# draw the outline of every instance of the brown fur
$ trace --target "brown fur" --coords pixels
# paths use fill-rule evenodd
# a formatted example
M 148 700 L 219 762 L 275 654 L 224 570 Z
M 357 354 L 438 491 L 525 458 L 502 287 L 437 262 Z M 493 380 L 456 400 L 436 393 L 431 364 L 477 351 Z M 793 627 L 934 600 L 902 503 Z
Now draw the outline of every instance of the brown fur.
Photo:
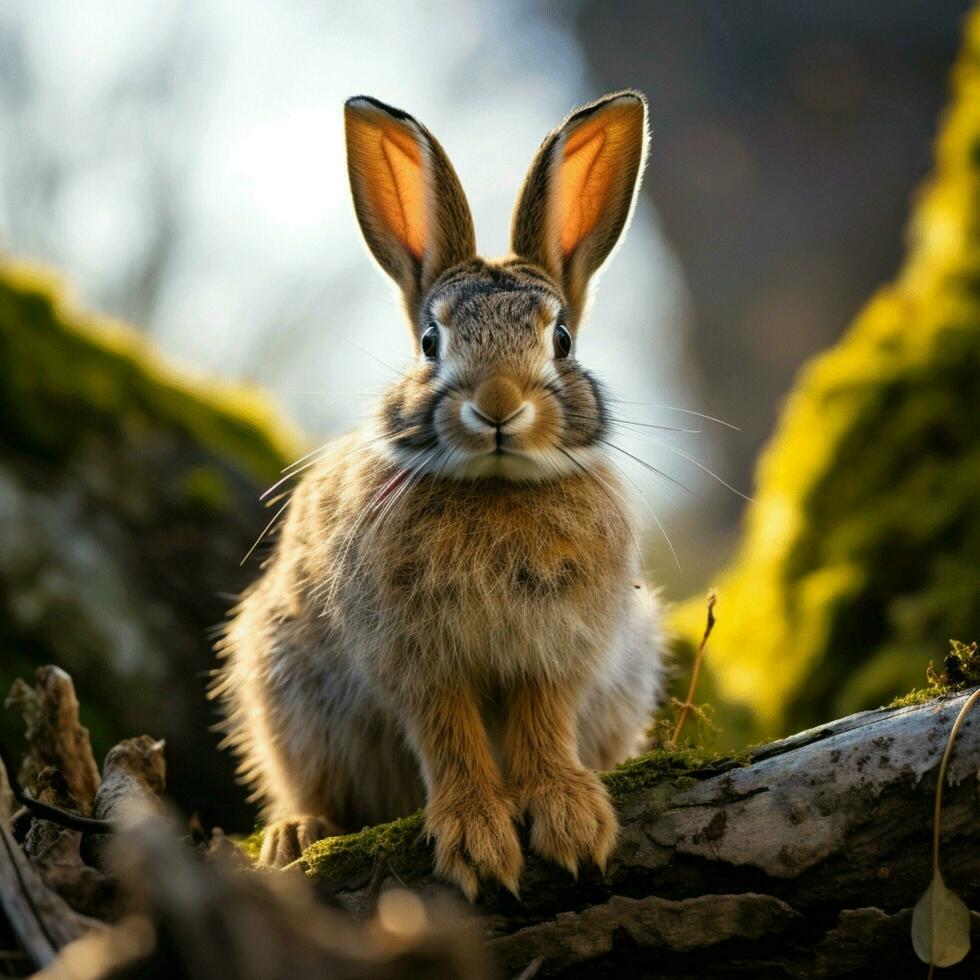
M 516 890 L 522 861 L 514 820 L 529 815 L 532 848 L 573 871 L 586 859 L 603 865 L 615 840 L 616 818 L 593 768 L 612 765 L 634 751 L 660 688 L 655 606 L 639 581 L 633 521 L 623 488 L 600 452 L 606 421 L 601 389 L 585 369 L 555 346 L 557 323 L 577 323 L 587 281 L 626 225 L 645 147 L 645 102 L 625 92 L 572 115 L 541 152 L 582 141 L 590 167 L 573 169 L 570 192 L 559 167 L 534 167 L 518 208 L 516 246 L 531 241 L 530 223 L 558 208 L 538 237 L 549 249 L 492 263 L 472 255 L 472 224 L 451 165 L 428 131 L 403 113 L 362 98 L 348 103 L 348 149 L 357 215 L 376 258 L 402 286 L 417 342 L 426 331 L 438 339 L 438 356 L 419 356 L 382 398 L 374 423 L 329 445 L 294 492 L 273 556 L 234 614 L 220 647 L 226 663 L 214 689 L 228 711 L 228 737 L 271 825 L 262 850 L 263 863 L 288 864 L 315 835 L 395 818 L 425 803 L 427 828 L 436 840 L 436 869 L 473 896 L 482 877 Z M 593 187 L 584 169 L 602 178 Z M 571 207 L 576 194 L 591 201 Z

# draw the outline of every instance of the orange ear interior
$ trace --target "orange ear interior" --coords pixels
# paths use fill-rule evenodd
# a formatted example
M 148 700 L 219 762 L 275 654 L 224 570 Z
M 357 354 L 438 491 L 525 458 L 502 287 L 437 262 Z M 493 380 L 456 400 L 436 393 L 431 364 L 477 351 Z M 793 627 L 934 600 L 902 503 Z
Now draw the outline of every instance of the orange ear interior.
M 557 173 L 556 215 L 561 253 L 566 259 L 595 228 L 622 191 L 624 166 L 631 155 L 637 152 L 637 140 L 643 140 L 643 106 L 634 99 L 614 103 L 589 116 L 567 135 Z
M 426 204 L 426 161 L 417 137 L 410 127 L 371 107 L 360 107 L 349 112 L 347 121 L 348 153 L 362 194 L 374 220 L 382 226 L 381 230 L 390 233 L 417 258 L 421 258 L 428 242 L 428 216 Z

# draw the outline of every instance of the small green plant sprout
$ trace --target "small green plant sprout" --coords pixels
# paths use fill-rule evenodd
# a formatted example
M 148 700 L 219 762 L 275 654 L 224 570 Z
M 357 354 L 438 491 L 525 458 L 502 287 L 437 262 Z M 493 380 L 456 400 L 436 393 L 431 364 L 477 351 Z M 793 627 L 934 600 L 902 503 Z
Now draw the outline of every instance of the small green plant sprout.
M 911 927 L 913 948 L 920 959 L 929 965 L 928 977 L 932 978 L 936 966 L 947 967 L 961 962 L 970 950 L 970 912 L 965 903 L 945 885 L 939 866 L 939 850 L 942 798 L 948 764 L 958 730 L 967 713 L 980 697 L 980 688 L 965 701 L 952 726 L 940 765 L 935 797 L 933 838 L 932 877 L 930 884 L 914 907 Z M 960 643 L 960 648 L 976 655 L 976 642 L 969 649 Z M 956 655 L 958 647 L 954 645 L 952 655 Z
M 707 599 L 707 610 L 706 627 L 693 663 L 691 677 L 686 697 L 683 702 L 672 699 L 674 705 L 679 711 L 674 729 L 668 743 L 668 748 L 675 749 L 683 727 L 689 713 L 695 713 L 701 722 L 710 728 L 710 720 L 706 715 L 703 709 L 693 703 L 693 699 L 697 684 L 705 648 L 715 624 L 714 608 L 717 600 L 717 593 L 712 589 L 709 593 Z

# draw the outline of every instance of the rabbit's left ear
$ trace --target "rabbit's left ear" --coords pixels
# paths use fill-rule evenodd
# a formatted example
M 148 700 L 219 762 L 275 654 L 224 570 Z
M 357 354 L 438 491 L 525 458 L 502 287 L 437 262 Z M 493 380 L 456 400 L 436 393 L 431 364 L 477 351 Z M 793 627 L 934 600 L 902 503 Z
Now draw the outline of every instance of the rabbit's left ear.
M 425 292 L 445 269 L 475 256 L 475 235 L 469 206 L 455 171 L 441 146 L 425 127 L 408 114 L 367 96 L 351 98 L 344 104 L 348 168 L 355 209 L 364 236 L 379 265 L 400 285 L 416 329 L 418 308 Z
M 512 248 L 517 255 L 543 267 L 564 287 L 573 323 L 582 315 L 589 279 L 604 264 L 629 222 L 639 187 L 648 142 L 647 101 L 641 93 L 630 90 L 608 95 L 572 112 L 562 124 L 546 138 L 530 168 L 513 217 Z

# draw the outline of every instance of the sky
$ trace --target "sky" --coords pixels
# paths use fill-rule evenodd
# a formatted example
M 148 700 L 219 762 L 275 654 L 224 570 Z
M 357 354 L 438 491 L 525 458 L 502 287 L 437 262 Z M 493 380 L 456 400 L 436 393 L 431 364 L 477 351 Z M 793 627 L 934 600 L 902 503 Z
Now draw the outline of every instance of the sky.
M 231 2 L 0 0 L 0 245 L 60 267 L 86 305 L 131 319 L 188 368 L 262 384 L 313 437 L 342 431 L 366 416 L 376 392 L 411 353 L 395 288 L 368 258 L 350 204 L 343 148 L 342 104 L 351 94 L 369 94 L 413 113 L 436 134 L 453 160 L 472 205 L 480 250 L 489 256 L 506 252 L 511 209 L 539 141 L 573 106 L 602 94 L 589 78 L 572 33 L 546 16 L 532 0 L 456 0 L 450 3 Z M 649 204 L 642 200 L 625 243 L 607 267 L 580 339 L 579 356 L 622 400 L 617 413 L 643 422 L 690 427 L 691 418 L 657 406 L 685 406 L 682 348 L 686 300 L 683 278 Z M 696 489 L 704 483 L 701 471 L 663 448 L 664 440 L 710 464 L 710 444 L 692 435 L 632 427 L 620 445 Z M 618 460 L 665 522 L 680 499 L 676 488 L 621 453 Z M 656 159 L 656 101 L 654 97 L 652 160 Z

